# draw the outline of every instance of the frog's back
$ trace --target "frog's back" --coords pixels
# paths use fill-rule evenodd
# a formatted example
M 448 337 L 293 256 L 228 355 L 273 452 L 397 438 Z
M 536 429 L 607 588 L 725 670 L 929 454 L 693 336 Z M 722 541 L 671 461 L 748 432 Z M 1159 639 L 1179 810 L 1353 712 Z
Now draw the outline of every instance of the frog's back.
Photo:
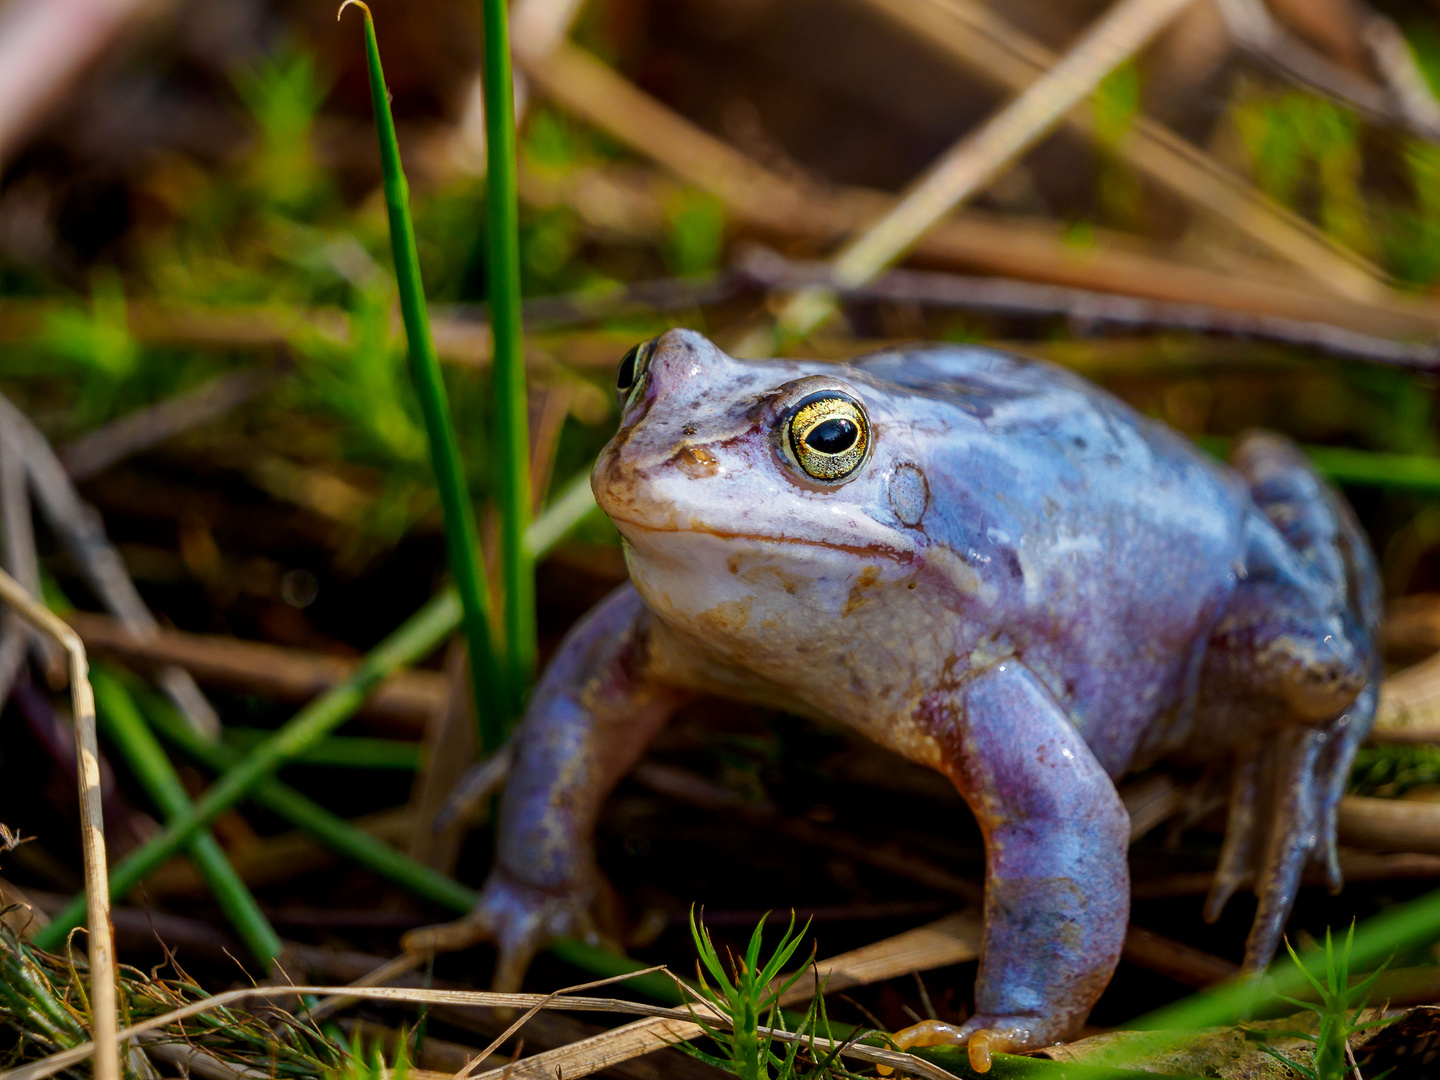
M 931 548 L 956 566 L 955 576 L 978 583 L 960 614 L 959 647 L 974 656 L 1014 653 L 1039 675 L 1064 704 L 1098 757 L 1113 775 L 1125 770 L 1147 725 L 1192 694 L 1207 636 L 1234 588 L 1249 503 L 1238 481 L 1175 433 L 1141 416 L 1109 393 L 1054 365 L 985 348 L 933 346 L 866 357 L 854 366 L 879 394 L 877 424 L 893 423 L 892 436 L 910 441 L 934 492 L 934 519 L 924 523 Z

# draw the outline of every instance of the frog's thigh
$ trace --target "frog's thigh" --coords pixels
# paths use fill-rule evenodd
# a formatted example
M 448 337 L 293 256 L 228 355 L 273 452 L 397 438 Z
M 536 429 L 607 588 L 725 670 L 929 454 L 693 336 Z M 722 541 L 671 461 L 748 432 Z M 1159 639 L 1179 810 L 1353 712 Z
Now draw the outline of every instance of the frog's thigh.
M 992 665 L 958 688 L 950 711 L 955 730 L 935 733 L 948 745 L 947 770 L 976 815 L 987 839 L 986 933 L 976 988 L 977 1025 L 1018 1032 L 1010 1041 L 1042 1046 L 1076 1034 L 1118 963 L 1128 915 L 1128 818 L 1113 784 L 1049 691 L 1024 664 L 1012 659 Z

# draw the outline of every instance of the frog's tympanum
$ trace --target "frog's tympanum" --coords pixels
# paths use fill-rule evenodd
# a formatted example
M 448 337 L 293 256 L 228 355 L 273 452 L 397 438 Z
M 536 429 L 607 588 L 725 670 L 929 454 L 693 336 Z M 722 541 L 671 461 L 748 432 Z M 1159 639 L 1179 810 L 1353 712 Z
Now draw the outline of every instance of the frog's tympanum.
M 475 913 L 433 940 L 488 937 L 500 945 L 499 984 L 515 986 L 535 951 L 556 936 L 586 934 L 599 880 L 592 837 L 600 803 L 681 703 L 711 693 L 839 722 L 950 779 L 978 818 L 986 846 L 985 928 L 974 1014 L 955 1040 L 996 1050 L 1037 1048 L 1075 1035 L 1115 969 L 1127 926 L 1129 818 L 1114 785 L 1123 774 L 1161 760 L 1208 765 L 1230 777 L 1229 822 L 1207 911 L 1213 918 L 1236 888 L 1253 880 L 1260 904 L 1245 950 L 1251 971 L 1271 960 L 1303 871 L 1315 862 L 1337 889 L 1336 809 L 1354 752 L 1373 721 L 1377 689 L 1378 584 L 1373 559 L 1350 511 L 1287 440 L 1259 432 L 1237 439 L 1227 468 L 1086 381 L 1053 366 L 985 348 L 941 345 L 884 352 L 850 363 L 734 360 L 697 333 L 674 330 L 629 352 L 619 367 L 620 427 L 593 469 L 594 496 L 622 534 L 631 580 L 574 627 L 540 683 L 520 730 L 500 813 L 497 861 Z

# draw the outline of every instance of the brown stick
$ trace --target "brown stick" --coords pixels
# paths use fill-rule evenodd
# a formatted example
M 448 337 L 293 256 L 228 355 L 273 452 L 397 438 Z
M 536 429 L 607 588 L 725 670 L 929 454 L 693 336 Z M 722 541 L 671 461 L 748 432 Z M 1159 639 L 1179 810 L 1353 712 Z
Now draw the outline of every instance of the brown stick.
M 1325 56 L 1291 33 L 1274 18 L 1262 0 L 1215 0 L 1232 39 L 1242 50 L 1292 81 L 1349 106 L 1372 119 L 1413 128 L 1408 117 L 1401 113 L 1384 87 Z M 1416 130 L 1422 137 L 1434 138 L 1435 130 Z
M 1131 926 L 1127 932 L 1122 952 L 1122 959 L 1191 987 L 1203 988 L 1236 976 L 1240 971 L 1239 965 L 1157 933 Z
M 231 852 L 230 860 L 236 873 L 253 889 L 291 880 L 342 862 L 339 856 L 304 832 L 293 831 L 266 838 Z M 175 896 L 201 898 L 211 895 L 210 888 L 189 860 L 175 859 L 165 864 L 145 881 L 146 895 L 153 899 Z M 400 844 L 412 828 L 413 817 L 407 807 L 400 807 L 351 818 L 351 824 L 368 835 L 392 844 Z
M 1118 0 L 1055 66 L 973 133 L 967 134 L 933 165 L 883 218 L 846 246 L 834 259 L 834 277 L 843 286 L 866 282 L 909 250 L 920 236 L 994 178 L 1045 135 L 1074 107 L 1094 90 L 1109 73 L 1139 50 L 1188 4 L 1191 0 Z
M 21 410 L 0 394 L 0 425 L 23 451 L 24 462 L 34 496 L 48 522 L 85 575 L 92 589 L 125 627 L 135 637 L 147 637 L 159 624 L 145 605 L 94 509 L 82 501 L 45 437 Z M 170 666 L 157 672 L 157 683 L 196 730 L 212 736 L 219 731 L 219 719 L 188 673 Z
M 452 877 L 468 830 L 466 822 L 453 821 L 437 828 L 437 815 L 442 812 L 449 794 L 466 772 L 466 765 L 475 757 L 475 737 L 477 729 L 470 697 L 471 684 L 463 639 L 457 637 L 449 647 L 444 668 L 448 691 L 446 699 L 431 712 L 426 724 L 422 765 L 415 778 L 410 801 L 413 823 L 411 832 L 404 842 L 410 857 Z
M 1340 842 L 1373 850 L 1440 855 L 1440 804 L 1416 800 L 1347 796 L 1341 800 L 1338 822 Z
M 84 646 L 72 629 L 46 608 L 35 601 L 11 576 L 0 570 L 0 598 L 36 629 L 55 640 L 68 653 L 76 740 L 82 829 L 81 839 L 87 899 L 87 920 L 91 982 L 90 1004 L 96 1080 L 120 1080 L 116 978 L 113 937 L 109 921 L 110 900 L 104 830 L 95 707 Z
M 190 390 L 122 417 L 61 447 L 56 454 L 73 480 L 84 480 L 101 472 L 122 460 L 183 432 L 213 421 L 257 396 L 274 383 L 274 376 L 265 371 L 246 369 L 218 376 Z
M 870 283 L 843 287 L 824 263 L 791 261 L 770 250 L 755 248 L 744 253 L 736 266 L 742 274 L 768 289 L 792 289 L 816 286 L 832 288 L 841 299 L 855 301 L 886 301 L 974 311 L 1043 317 L 1061 315 L 1082 324 L 1088 333 L 1112 324 L 1128 328 L 1169 329 L 1238 336 L 1304 347 L 1351 359 L 1424 370 L 1440 368 L 1440 346 L 1395 341 L 1347 330 L 1329 324 L 1230 311 L 1208 304 L 1160 302 L 1096 291 L 997 278 L 985 278 L 907 269 L 892 270 Z
M 347 659 L 226 637 L 193 634 L 171 629 L 158 629 L 152 637 L 142 640 L 131 637 L 115 619 L 94 613 L 70 612 L 66 618 L 93 652 L 144 668 L 173 665 L 184 669 L 206 684 L 287 701 L 306 701 L 351 676 L 356 662 Z M 373 691 L 360 712 L 395 724 L 398 733 L 417 739 L 422 736 L 427 718 L 444 704 L 447 693 L 444 675 L 427 671 L 404 671 L 390 676 Z
M 1227 309 L 1345 326 L 1361 332 L 1401 338 L 1432 336 L 1440 325 L 1440 307 L 1375 286 L 1373 277 L 1349 267 L 1372 284 L 1332 298 L 1256 275 L 1207 271 L 1106 242 L 1080 252 L 1066 243 L 1056 223 L 1001 219 L 971 211 L 938 225 L 915 249 L 927 261 L 963 266 L 990 273 L 1170 301 L 1203 302 Z M 884 212 L 894 201 L 881 193 L 853 189 L 838 192 L 804 187 L 774 175 L 647 96 L 600 61 L 572 45 L 563 44 L 542 61 L 526 61 L 527 70 L 546 95 L 723 202 L 736 217 L 776 234 L 828 242 L 839 238 Z M 1312 269 L 1327 265 L 1325 251 L 1296 241 L 1293 255 Z M 1290 230 L 1256 209 L 1255 220 L 1290 237 Z M 1227 198 L 1238 203 L 1242 196 L 1232 192 Z M 1346 298 L 1363 293 L 1368 299 Z
M 1258 191 L 1253 185 L 1159 123 L 1141 115 L 1126 138 L 1115 150 L 1127 163 L 1196 208 L 1222 219 L 1307 276 L 1342 296 L 1375 300 L 1386 292 L 1381 271 Z M 1013 91 L 1024 90 L 1056 62 L 1056 54 L 974 0 L 863 0 L 874 9 L 939 47 L 967 68 Z M 1093 128 L 1094 110 L 1080 107 L 1065 117 L 1069 126 L 1089 136 Z
M 1440 653 L 1429 659 L 1405 669 L 1386 679 L 1382 685 L 1377 720 L 1371 735 L 1371 742 L 1388 742 L 1407 743 L 1440 741 Z
M 1347 883 L 1440 878 L 1440 856 L 1425 854 L 1370 854 L 1347 852 L 1340 856 L 1342 875 Z M 1134 880 L 1132 884 L 1132 900 L 1166 899 L 1187 896 L 1199 896 L 1207 893 L 1214 881 L 1214 871 L 1197 871 Z M 1311 870 L 1302 881 L 1306 886 L 1320 886 L 1326 884 L 1321 872 Z

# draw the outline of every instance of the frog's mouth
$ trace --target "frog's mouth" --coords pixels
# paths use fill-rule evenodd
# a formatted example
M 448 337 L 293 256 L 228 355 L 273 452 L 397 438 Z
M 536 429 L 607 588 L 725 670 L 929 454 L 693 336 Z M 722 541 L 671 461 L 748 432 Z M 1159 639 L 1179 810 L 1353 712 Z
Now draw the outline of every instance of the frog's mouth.
M 646 550 L 647 544 L 631 533 L 649 534 L 654 537 L 689 535 L 708 537 L 730 542 L 750 543 L 758 546 L 771 545 L 787 545 L 837 552 L 867 558 L 880 558 L 900 564 L 908 564 L 914 560 L 916 552 L 883 543 L 845 543 L 813 536 L 758 533 L 722 529 L 694 520 L 685 525 L 644 522 L 611 512 L 601 506 L 633 549 Z

